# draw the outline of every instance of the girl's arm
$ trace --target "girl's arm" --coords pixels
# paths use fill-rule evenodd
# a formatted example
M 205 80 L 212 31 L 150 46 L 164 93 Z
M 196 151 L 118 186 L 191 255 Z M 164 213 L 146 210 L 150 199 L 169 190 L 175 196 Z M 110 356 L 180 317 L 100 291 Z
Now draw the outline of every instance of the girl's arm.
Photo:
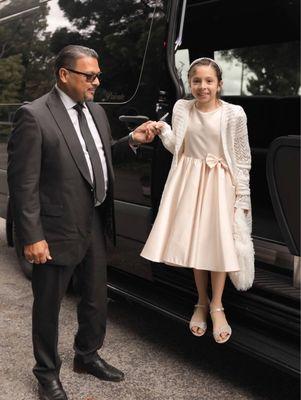
M 240 208 L 246 210 L 251 210 L 250 189 L 249 182 L 250 178 L 251 160 L 251 155 L 248 137 L 247 122 L 247 118 L 244 110 L 240 107 L 237 124 L 237 128 L 234 141 L 234 153 L 236 161 L 237 169 L 237 180 L 236 195 L 235 208 Z
M 173 154 L 175 150 L 176 138 L 176 136 L 172 130 L 171 126 L 165 122 L 161 121 L 159 121 L 158 123 L 157 121 L 157 126 L 160 130 L 161 132 L 159 136 L 165 148 Z M 173 109 L 172 118 L 172 125 L 174 128 L 174 122 L 178 111 L 177 112 L 177 107 L 179 102 L 176 102 Z
M 171 126 L 165 122 L 160 122 L 157 124 L 161 132 L 159 135 L 160 138 L 165 148 L 173 154 L 174 153 L 175 145 L 175 135 L 173 134 Z

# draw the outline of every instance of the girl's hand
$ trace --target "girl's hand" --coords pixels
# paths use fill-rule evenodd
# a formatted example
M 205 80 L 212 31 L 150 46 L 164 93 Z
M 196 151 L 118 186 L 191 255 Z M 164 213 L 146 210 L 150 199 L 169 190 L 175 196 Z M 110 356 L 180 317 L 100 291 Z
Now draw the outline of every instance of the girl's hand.
M 160 122 L 152 121 L 148 121 L 145 129 L 145 138 L 146 142 L 151 142 L 154 138 L 157 135 L 161 134 L 161 130 L 163 129 L 164 123 Z
M 155 127 L 158 133 L 156 134 L 160 134 L 164 127 L 164 122 L 160 121 L 156 122 L 155 123 Z
M 164 125 L 164 123 L 160 121 L 156 122 L 157 121 L 148 121 L 147 132 L 150 135 L 157 135 L 161 134 L 161 130 L 163 129 Z

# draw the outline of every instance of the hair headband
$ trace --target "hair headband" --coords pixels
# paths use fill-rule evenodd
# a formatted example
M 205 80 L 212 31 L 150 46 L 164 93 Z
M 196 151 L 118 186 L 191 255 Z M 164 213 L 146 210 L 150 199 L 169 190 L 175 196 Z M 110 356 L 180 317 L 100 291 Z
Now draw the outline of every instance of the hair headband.
M 192 67 L 196 64 L 197 64 L 203 60 L 210 60 L 208 61 L 212 62 L 217 65 L 218 68 L 220 72 L 222 72 L 221 68 L 214 59 L 207 57 L 202 57 L 200 58 L 199 58 L 195 60 L 191 63 L 189 67 L 189 71 L 190 71 Z

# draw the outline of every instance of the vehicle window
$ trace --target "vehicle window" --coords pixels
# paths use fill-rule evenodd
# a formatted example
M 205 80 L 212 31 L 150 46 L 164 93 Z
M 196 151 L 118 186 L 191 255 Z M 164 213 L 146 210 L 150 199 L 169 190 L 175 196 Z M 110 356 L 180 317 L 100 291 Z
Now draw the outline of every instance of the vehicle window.
M 189 66 L 192 61 L 191 59 L 190 61 L 189 49 L 185 48 L 181 48 L 183 49 L 178 49 L 176 53 L 175 54 L 175 64 L 177 71 L 179 77 L 183 84 L 185 91 L 185 92 L 187 96 L 190 92 L 188 80 L 188 74 Z
M 13 19 L 18 16 L 22 13 L 23 15 L 31 11 L 33 11 L 33 9 L 37 8 L 43 3 L 47 2 L 47 0 L 1 0 L 0 3 L 0 21 L 2 22 Z
M 295 41 L 294 42 L 278 43 L 240 48 L 236 49 L 217 51 L 214 52 L 214 58 L 222 68 L 224 81 L 223 92 L 224 95 L 239 95 L 250 96 L 255 95 L 259 96 L 263 95 L 280 96 L 292 96 L 300 94 L 299 57 L 299 42 Z
M 231 95 L 246 96 L 295 96 L 301 94 L 300 79 L 300 66 L 299 62 L 300 52 L 300 43 L 297 41 L 282 43 L 276 43 L 225 50 L 214 50 L 214 58 L 222 69 L 224 82 L 222 93 L 225 96 Z M 190 91 L 187 76 L 189 65 L 193 60 L 190 58 L 188 49 L 179 49 L 176 54 L 176 68 L 185 88 L 185 93 L 189 95 Z
M 112 1 L 108 0 L 100 2 L 92 1 L 78 4 L 76 1 L 60 2 L 53 0 L 47 2 L 35 0 L 17 1 L 5 0 L 0 2 L 0 133 L 1 143 L 6 142 L 16 108 L 25 101 L 31 101 L 49 91 L 54 83 L 52 64 L 55 55 L 62 47 L 71 43 L 81 44 L 95 49 L 100 55 L 100 62 L 103 73 L 102 83 L 96 95 L 95 101 L 114 103 L 126 103 L 134 94 L 138 86 L 149 30 L 154 19 L 158 19 L 162 5 L 162 1 L 140 1 L 130 0 L 118 2 L 118 6 L 112 7 Z M 6 168 L 6 158 L 2 155 L 0 168 Z
M 159 98 L 159 94 L 160 90 L 166 90 L 166 69 L 164 63 L 164 41 L 166 21 L 165 7 L 160 4 L 154 13 L 151 34 L 149 38 L 141 79 L 139 85 L 139 89 L 131 99 L 125 103 L 107 103 L 103 104 L 110 122 L 113 138 L 116 139 L 123 137 L 129 133 L 124 123 L 119 121 L 119 115 L 136 115 L 145 116 L 153 121 L 158 118 L 156 106 Z M 115 199 L 125 202 L 148 206 L 152 206 L 151 181 L 152 171 L 154 167 L 152 160 L 157 147 L 158 138 L 154 142 L 140 146 L 136 156 L 131 149 L 122 157 L 115 159 L 114 167 L 115 177 Z M 115 86 L 122 86 L 122 71 L 116 77 Z
M 263 3 L 258 0 L 241 2 L 231 0 L 227 2 L 217 1 L 212 2 L 188 0 L 187 10 L 184 28 L 183 45 L 176 54 L 176 67 L 188 94 L 187 73 L 188 65 L 194 59 L 204 56 L 208 56 L 216 59 L 223 69 L 224 85 L 223 95 L 253 96 L 292 96 L 300 94 L 300 73 L 299 8 L 299 2 L 295 0 L 288 2 L 267 0 Z
M 138 85 L 145 49 L 155 7 L 160 6 L 161 1 L 140 1 L 130 0 L 124 1 L 113 7 L 112 0 L 83 2 L 79 3 L 74 1 L 62 2 L 52 0 L 38 7 L 39 13 L 31 14 L 30 20 L 25 18 L 26 12 L 17 19 L 5 24 L 8 12 L 14 13 L 20 10 L 20 2 L 3 2 L 0 17 L 5 19 L 0 26 L 2 47 L 1 56 L 1 63 L 6 80 L 11 78 L 9 64 L 14 63 L 14 73 L 17 80 L 14 86 L 15 90 L 11 97 L 20 102 L 33 100 L 49 89 L 53 83 L 51 70 L 54 56 L 63 46 L 73 43 L 81 44 L 95 49 L 100 54 L 100 62 L 103 72 L 102 85 L 97 94 L 96 101 L 107 102 L 127 102 L 133 95 Z M 23 2 L 33 7 L 38 1 Z

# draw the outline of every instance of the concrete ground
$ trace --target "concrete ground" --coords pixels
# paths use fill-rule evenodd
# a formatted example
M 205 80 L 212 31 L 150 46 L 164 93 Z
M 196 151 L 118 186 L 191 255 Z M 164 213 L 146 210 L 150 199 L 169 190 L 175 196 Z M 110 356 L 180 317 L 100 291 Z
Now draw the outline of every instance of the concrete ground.
M 102 382 L 93 377 L 78 375 L 72 372 L 73 353 L 72 348 L 73 335 L 76 330 L 76 297 L 69 295 L 65 298 L 62 308 L 61 315 L 59 349 L 63 362 L 61 378 L 70 400 L 252 400 L 299 400 L 298 381 L 276 370 L 224 346 L 215 344 L 210 336 L 203 338 L 195 338 L 189 332 L 186 326 L 135 305 L 124 302 L 110 302 L 107 333 L 103 349 L 100 353 L 107 361 L 125 371 L 126 381 L 119 383 Z M 36 382 L 31 372 L 34 363 L 31 346 L 31 309 L 32 299 L 30 282 L 24 278 L 18 267 L 13 249 L 7 248 L 5 241 L 4 220 L 0 221 L 0 400 L 37 400 Z

